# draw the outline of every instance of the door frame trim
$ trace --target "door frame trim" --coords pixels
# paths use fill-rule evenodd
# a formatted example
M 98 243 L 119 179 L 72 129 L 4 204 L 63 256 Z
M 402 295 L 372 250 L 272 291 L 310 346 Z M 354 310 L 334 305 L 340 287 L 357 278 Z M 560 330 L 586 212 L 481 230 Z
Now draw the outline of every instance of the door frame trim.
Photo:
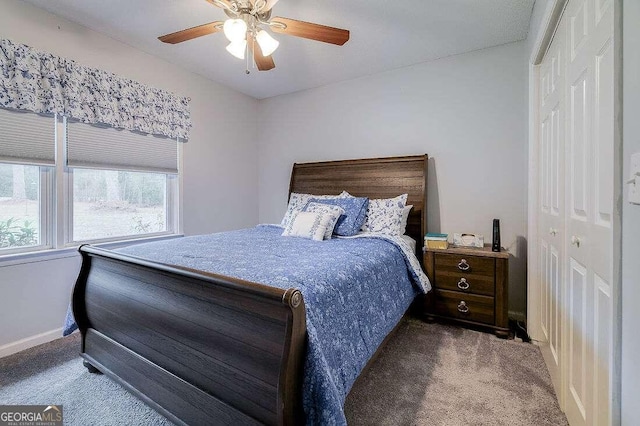
M 569 0 L 553 0 L 553 2 L 548 4 L 543 20 L 544 24 L 544 30 L 539 33 L 534 46 L 530 60 L 530 63 L 534 65 L 540 65 L 550 46 L 564 11 Z
M 612 364 L 613 368 L 611 380 L 612 403 L 611 407 L 613 424 L 620 424 L 621 419 L 622 357 L 622 214 L 624 191 L 626 187 L 623 172 L 624 167 L 623 136 L 623 24 L 623 0 L 613 0 L 614 24 L 613 34 L 614 50 L 614 158 L 615 162 L 614 175 L 614 208 L 612 220 L 613 224 L 613 253 L 612 264 L 613 268 L 612 285 L 613 296 L 612 305 L 613 310 L 612 337 Z

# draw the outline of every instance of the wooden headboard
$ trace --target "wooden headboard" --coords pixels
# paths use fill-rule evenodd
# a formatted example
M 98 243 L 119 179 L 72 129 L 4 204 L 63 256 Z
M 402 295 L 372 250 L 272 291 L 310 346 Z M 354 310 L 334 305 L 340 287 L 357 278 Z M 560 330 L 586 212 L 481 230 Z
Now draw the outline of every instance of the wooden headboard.
M 344 190 L 355 196 L 373 199 L 380 198 L 392 198 L 404 193 L 408 194 L 407 205 L 413 205 L 408 221 L 407 234 L 416 240 L 418 255 L 422 249 L 424 236 L 427 230 L 427 174 L 428 154 L 413 156 L 349 160 L 308 163 L 297 163 L 293 165 L 289 190 L 289 195 L 293 192 L 315 194 L 338 194 Z

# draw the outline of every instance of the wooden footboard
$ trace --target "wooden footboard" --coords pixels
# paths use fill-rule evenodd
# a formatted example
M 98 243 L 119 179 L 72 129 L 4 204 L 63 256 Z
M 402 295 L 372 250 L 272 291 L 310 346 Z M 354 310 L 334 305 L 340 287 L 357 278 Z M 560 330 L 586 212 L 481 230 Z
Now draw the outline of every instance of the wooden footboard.
M 153 262 L 89 246 L 81 246 L 82 268 L 73 293 L 73 313 L 82 334 L 82 357 L 97 369 L 111 377 L 154 408 L 178 424 L 304 424 L 301 403 L 302 372 L 306 335 L 305 310 L 302 295 L 297 289 L 282 290 L 246 281 Z

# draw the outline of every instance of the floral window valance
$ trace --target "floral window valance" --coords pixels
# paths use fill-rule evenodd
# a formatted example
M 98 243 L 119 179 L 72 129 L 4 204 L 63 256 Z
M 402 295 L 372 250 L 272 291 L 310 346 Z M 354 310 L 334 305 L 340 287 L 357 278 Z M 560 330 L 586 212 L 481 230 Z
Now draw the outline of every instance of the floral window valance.
M 180 139 L 184 141 L 188 140 L 191 123 L 188 97 L 179 97 L 166 91 L 146 86 L 138 82 L 119 77 L 112 73 L 79 65 L 74 61 L 38 51 L 27 46 L 0 38 L 0 107 L 32 111 L 37 113 L 60 114 L 89 124 L 104 124 L 117 128 Z

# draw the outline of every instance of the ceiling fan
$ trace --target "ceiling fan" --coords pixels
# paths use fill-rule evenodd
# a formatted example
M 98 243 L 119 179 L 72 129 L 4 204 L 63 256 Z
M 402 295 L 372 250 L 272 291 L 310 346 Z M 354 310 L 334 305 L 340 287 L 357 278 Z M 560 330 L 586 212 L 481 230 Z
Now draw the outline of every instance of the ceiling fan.
M 280 44 L 263 28 L 268 28 L 274 32 L 343 46 L 349 39 L 350 34 L 347 30 L 281 17 L 271 18 L 272 8 L 279 0 L 205 0 L 213 5 L 222 8 L 229 18 L 225 21 L 216 21 L 158 37 L 161 42 L 175 44 L 217 32 L 222 31 L 231 43 L 227 46 L 227 51 L 239 59 L 245 59 L 245 53 L 251 50 L 258 70 L 267 71 L 276 67 L 271 56 Z

